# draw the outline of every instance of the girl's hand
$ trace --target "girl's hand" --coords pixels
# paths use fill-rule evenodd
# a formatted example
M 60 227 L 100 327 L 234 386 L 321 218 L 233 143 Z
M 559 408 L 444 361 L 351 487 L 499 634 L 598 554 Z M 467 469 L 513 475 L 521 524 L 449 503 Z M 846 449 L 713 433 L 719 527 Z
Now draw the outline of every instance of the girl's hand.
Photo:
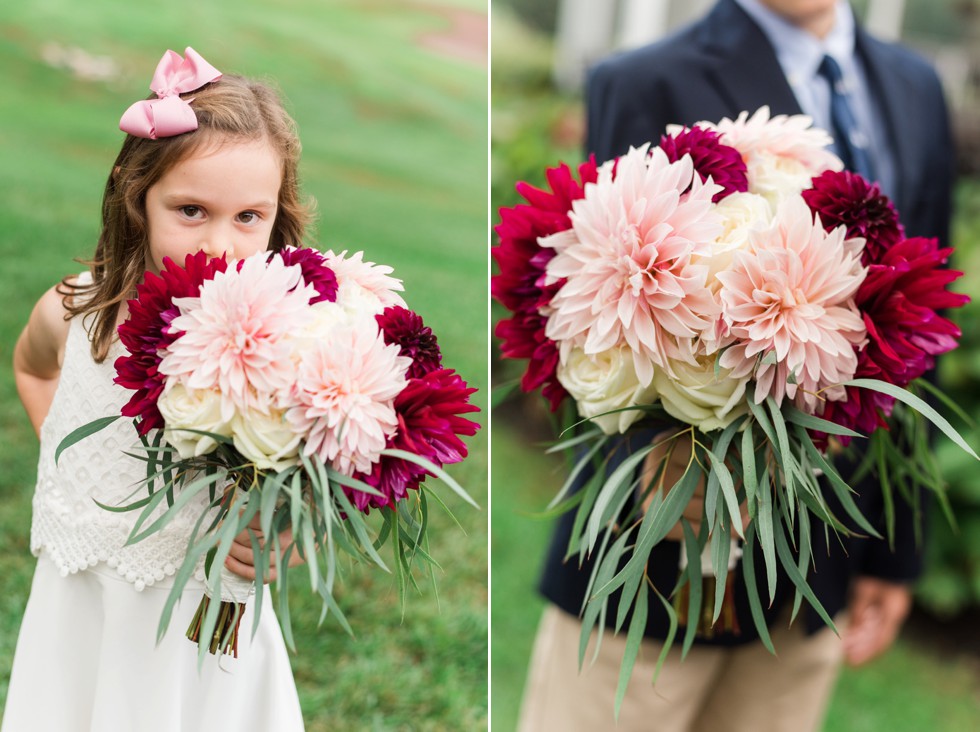
M 245 530 L 238 535 L 233 542 L 228 556 L 225 561 L 225 566 L 232 572 L 246 579 L 256 580 L 255 561 L 249 530 Z M 260 547 L 265 548 L 265 540 L 260 527 L 260 518 L 257 514 L 249 524 L 249 528 L 256 535 Z M 265 584 L 275 581 L 277 577 L 275 551 L 270 554 L 270 568 L 263 578 Z M 288 529 L 279 534 L 279 545 L 284 553 L 293 542 L 292 531 Z M 300 555 L 295 546 L 289 554 L 288 567 L 294 567 L 304 563 L 304 559 Z

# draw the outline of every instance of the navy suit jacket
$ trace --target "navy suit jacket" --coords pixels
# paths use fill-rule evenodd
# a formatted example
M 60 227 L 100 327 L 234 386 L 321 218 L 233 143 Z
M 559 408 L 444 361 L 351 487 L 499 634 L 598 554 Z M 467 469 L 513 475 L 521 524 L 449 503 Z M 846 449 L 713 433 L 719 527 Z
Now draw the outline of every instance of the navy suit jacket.
M 704 19 L 660 42 L 606 59 L 590 70 L 587 93 L 587 148 L 600 162 L 625 153 L 632 146 L 658 141 L 670 122 L 689 126 L 701 120 L 716 121 L 768 105 L 773 114 L 801 114 L 801 110 L 764 33 L 733 0 L 720 0 Z M 908 49 L 874 39 L 857 26 L 856 50 L 865 65 L 874 103 L 883 114 L 896 156 L 897 190 L 894 201 L 908 236 L 932 236 L 948 243 L 954 159 L 946 107 L 939 80 L 930 65 Z M 845 606 L 850 578 L 860 575 L 899 581 L 913 580 L 921 572 L 921 546 L 915 545 L 912 512 L 901 498 L 896 501 L 895 551 L 890 551 L 886 541 L 863 538 L 838 539 L 831 535 L 828 547 L 822 531 L 814 531 L 814 565 L 809 574 L 810 585 L 831 616 Z M 544 596 L 573 615 L 581 611 L 592 566 L 563 561 L 574 517 L 571 512 L 559 520 L 539 586 Z M 677 581 L 679 544 L 665 541 L 655 548 L 648 569 L 654 585 L 666 596 Z M 707 642 L 728 645 L 756 639 L 741 576 L 736 581 L 736 605 L 741 631 L 738 636 L 722 634 Z M 876 484 L 862 483 L 857 501 L 864 515 L 882 525 L 882 495 Z M 650 598 L 647 636 L 663 638 L 668 628 L 667 617 L 656 598 Z M 638 430 L 625 437 L 612 462 L 619 462 L 633 450 L 649 443 L 653 432 Z M 767 611 L 770 622 L 793 595 L 790 580 L 780 574 L 776 601 Z M 821 619 L 808 607 L 805 621 L 810 632 L 822 627 Z M 612 596 L 607 619 L 612 624 L 619 595 Z M 757 577 L 765 577 L 759 550 Z

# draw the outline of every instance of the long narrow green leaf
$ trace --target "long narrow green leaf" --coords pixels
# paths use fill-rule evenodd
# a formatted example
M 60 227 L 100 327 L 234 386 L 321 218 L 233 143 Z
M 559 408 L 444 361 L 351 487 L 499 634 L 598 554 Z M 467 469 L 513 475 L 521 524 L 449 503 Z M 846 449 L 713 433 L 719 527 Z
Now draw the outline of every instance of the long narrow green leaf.
M 731 527 L 735 530 L 739 537 L 744 539 L 740 508 L 732 475 L 723 458 L 711 451 L 707 451 L 713 473 L 717 474 L 722 493 L 731 523 Z
M 748 421 L 742 433 L 741 440 L 742 479 L 745 492 L 746 502 L 749 509 L 750 517 L 754 518 L 756 512 L 757 478 L 754 443 L 753 439 L 752 422 Z
M 763 484 L 759 491 L 759 508 L 756 520 L 759 528 L 759 541 L 763 551 L 767 572 L 767 582 L 770 605 L 774 599 L 776 584 L 776 562 L 774 536 L 774 526 L 771 485 Z
M 546 510 L 553 509 L 557 504 L 563 500 L 577 479 L 584 468 L 590 464 L 593 458 L 606 443 L 606 440 L 599 440 L 577 461 L 573 468 L 569 473 L 564 483 L 552 500 L 547 505 Z
M 935 385 L 931 383 L 925 378 L 918 378 L 911 384 L 918 388 L 923 388 L 937 398 L 959 418 L 971 428 L 976 427 L 976 421 L 962 409 L 960 405 Z
M 905 389 L 886 382 L 874 379 L 855 379 L 842 384 L 846 386 L 857 386 L 886 394 L 906 404 L 921 414 L 936 426 L 954 443 L 975 459 L 980 460 L 980 456 L 969 445 L 952 425 L 933 408 L 923 400 Z
M 772 418 L 772 424 L 778 440 L 777 458 L 781 466 L 783 475 L 783 489 L 787 497 L 786 504 L 790 511 L 790 523 L 793 523 L 795 511 L 795 487 L 797 470 L 794 470 L 795 454 L 791 449 L 785 422 L 780 408 L 770 395 L 765 401 Z
M 685 633 L 682 648 L 682 660 L 686 657 L 697 634 L 702 602 L 703 577 L 701 563 L 701 556 L 702 548 L 689 523 L 685 518 L 681 520 L 684 533 L 684 544 L 687 557 L 687 566 L 684 571 L 687 577 L 688 585 L 688 608 Z
M 568 451 L 572 448 L 599 436 L 602 443 L 608 441 L 608 437 L 598 428 L 591 428 L 573 437 L 563 440 L 558 441 L 544 450 L 544 454 L 551 454 Z
M 758 635 L 763 644 L 769 652 L 775 655 L 775 650 L 767 626 L 762 608 L 755 575 L 754 552 L 754 546 L 757 540 L 755 523 L 750 523 L 746 533 L 746 539 L 743 547 L 742 572 L 753 621 Z
M 119 419 L 122 415 L 114 415 L 116 416 L 104 417 L 92 421 L 74 430 L 64 437 L 57 447 L 54 456 L 56 466 L 61 454 L 70 447 L 89 436 L 98 432 Z
M 690 501 L 697 486 L 701 473 L 696 461 L 693 461 L 680 480 L 668 493 L 662 504 L 656 507 L 651 506 L 642 522 L 633 555 L 620 572 L 604 585 L 599 586 L 595 593 L 596 597 L 603 597 L 625 582 L 626 577 L 638 567 L 645 567 L 653 546 L 663 539 L 672 527 L 680 520 L 684 509 Z
M 618 681 L 615 703 L 615 716 L 618 721 L 619 712 L 629 683 L 645 630 L 648 611 L 648 592 L 645 584 L 638 588 L 633 606 L 633 613 L 627 635 L 625 648 Z
M 459 484 L 443 469 L 425 458 L 403 450 L 391 448 L 382 451 L 380 455 L 387 455 L 400 458 L 416 464 L 424 468 L 444 483 L 463 500 L 479 510 L 479 506 Z
M 632 490 L 633 474 L 637 467 L 653 449 L 652 445 L 643 448 L 626 458 L 614 471 L 605 482 L 596 499 L 587 527 L 588 545 L 590 549 L 594 548 L 600 529 L 615 517 L 609 509 L 617 504 L 624 491 Z
M 804 412 L 791 405 L 787 405 L 784 409 L 784 416 L 786 422 L 792 423 L 808 429 L 816 430 L 827 434 L 849 436 L 849 437 L 860 438 L 865 437 L 862 434 L 833 422 L 819 418 Z
M 194 481 L 187 485 L 181 487 L 177 498 L 172 506 L 143 531 L 136 533 L 139 529 L 141 522 L 137 523 L 127 541 L 127 545 L 134 544 L 163 529 L 178 515 L 182 508 L 186 505 L 211 483 L 221 479 L 219 475 L 205 476 Z M 141 521 L 147 514 L 145 514 L 140 517 Z
M 716 580 L 712 624 L 716 623 L 721 611 L 725 595 L 725 589 L 729 571 L 729 559 L 732 540 L 730 534 L 719 525 L 713 533 L 711 540 L 711 547 L 712 563 Z
M 807 455 L 812 461 L 814 465 L 820 469 L 826 477 L 845 512 L 868 534 L 877 538 L 881 538 L 880 534 L 863 515 L 852 498 L 853 489 L 845 482 L 834 467 L 819 451 L 803 428 L 799 426 L 797 436 Z
M 833 630 L 835 634 L 839 634 L 832 620 L 809 586 L 806 580 L 797 567 L 788 544 L 781 524 L 777 524 L 775 535 L 775 541 L 777 552 L 784 570 L 797 589 L 801 592 L 825 623 Z

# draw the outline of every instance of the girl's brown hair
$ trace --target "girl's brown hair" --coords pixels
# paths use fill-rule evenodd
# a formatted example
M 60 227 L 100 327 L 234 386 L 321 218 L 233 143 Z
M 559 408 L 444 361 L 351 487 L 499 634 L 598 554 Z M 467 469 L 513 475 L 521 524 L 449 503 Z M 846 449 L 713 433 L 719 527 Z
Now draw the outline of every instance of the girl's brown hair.
M 91 336 L 93 358 L 100 363 L 105 359 L 112 341 L 121 304 L 135 295 L 136 286 L 143 279 L 148 243 L 146 193 L 170 168 L 194 154 L 202 146 L 233 140 L 268 140 L 282 162 L 282 180 L 270 248 L 277 251 L 285 246 L 300 247 L 312 213 L 312 203 L 300 199 L 297 167 L 301 148 L 294 121 L 285 110 L 277 92 L 267 84 L 235 75 L 225 75 L 218 80 L 182 97 L 191 99 L 199 123 L 198 130 L 172 137 L 153 140 L 127 135 L 107 181 L 102 204 L 102 227 L 94 257 L 86 263 L 92 272 L 92 285 L 81 286 L 65 278 L 61 284 L 69 317 L 93 316 Z

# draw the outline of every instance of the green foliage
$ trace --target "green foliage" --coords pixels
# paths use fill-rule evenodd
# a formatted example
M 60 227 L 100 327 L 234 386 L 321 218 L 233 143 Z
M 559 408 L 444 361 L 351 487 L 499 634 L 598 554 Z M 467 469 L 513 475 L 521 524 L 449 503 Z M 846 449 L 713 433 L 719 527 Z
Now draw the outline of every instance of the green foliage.
M 146 94 L 153 68 L 165 49 L 191 45 L 222 70 L 271 78 L 283 90 L 305 146 L 300 170 L 305 193 L 318 199 L 318 231 L 310 240 L 335 250 L 365 250 L 369 260 L 390 264 L 405 284 L 407 298 L 437 335 L 446 361 L 479 391 L 475 397 L 482 409 L 487 405 L 486 332 L 487 68 L 446 55 L 426 45 L 425 36 L 452 33 L 452 12 L 485 12 L 476 0 L 451 0 L 436 7 L 385 0 L 378 2 L 296 0 L 274 5 L 255 1 L 194 3 L 184 0 L 154 8 L 121 0 L 98 0 L 83 5 L 55 0 L 44 3 L 4 3 L 0 9 L 0 67 L 6 70 L 0 96 L 0 189 L 0 370 L 0 561 L 0 707 L 4 701 L 10 665 L 34 566 L 28 545 L 38 445 L 16 396 L 10 369 L 12 347 L 37 298 L 66 274 L 82 269 L 73 259 L 91 256 L 97 236 L 102 188 L 123 136 L 116 127 L 123 109 Z M 487 729 L 487 515 L 444 493 L 463 530 L 441 511 L 430 511 L 431 554 L 442 559 L 438 595 L 423 582 L 407 585 L 408 610 L 402 618 L 395 579 L 386 573 L 348 564 L 335 596 L 354 632 L 353 638 L 336 622 L 319 623 L 322 603 L 295 581 L 290 585 L 291 624 L 298 652 L 291 657 L 308 730 Z M 110 81 L 88 81 L 42 59 L 51 45 L 111 57 L 120 73 Z M 485 429 L 468 442 L 472 457 L 449 472 L 486 507 L 487 435 Z

